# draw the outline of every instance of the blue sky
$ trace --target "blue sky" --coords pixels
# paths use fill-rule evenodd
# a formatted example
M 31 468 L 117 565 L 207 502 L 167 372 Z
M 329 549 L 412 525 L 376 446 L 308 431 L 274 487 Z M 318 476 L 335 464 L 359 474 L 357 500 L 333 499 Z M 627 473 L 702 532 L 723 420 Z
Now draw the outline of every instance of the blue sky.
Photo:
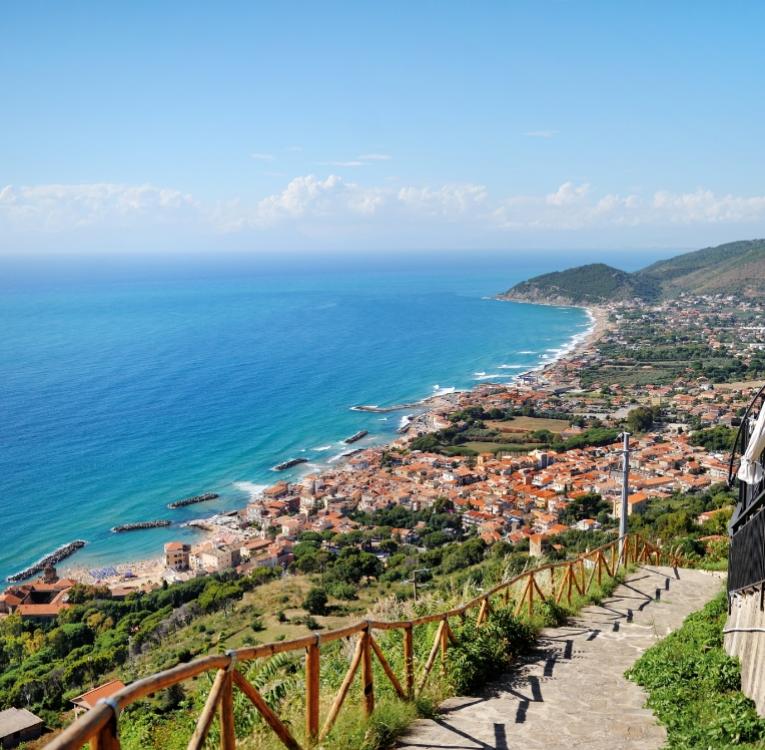
M 763 51 L 760 36 L 765 16 L 763 3 L 660 2 L 180 3 L 22 3 L 0 7 L 0 253 L 218 250 L 261 251 L 460 249 L 690 248 L 765 234 Z

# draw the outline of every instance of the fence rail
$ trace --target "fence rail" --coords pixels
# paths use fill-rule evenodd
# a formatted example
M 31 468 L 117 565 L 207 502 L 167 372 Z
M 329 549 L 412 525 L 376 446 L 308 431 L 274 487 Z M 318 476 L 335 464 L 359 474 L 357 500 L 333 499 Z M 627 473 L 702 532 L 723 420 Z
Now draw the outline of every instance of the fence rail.
M 506 607 L 510 604 L 513 587 L 520 585 L 522 593 L 515 603 L 515 614 L 533 615 L 536 602 L 570 602 L 575 594 L 586 595 L 595 582 L 601 583 L 604 575 L 614 577 L 624 566 L 644 562 L 658 564 L 663 560 L 675 567 L 680 563 L 676 554 L 662 550 L 636 535 L 627 535 L 572 560 L 556 562 L 526 571 L 496 586 L 465 603 L 448 611 L 395 622 L 367 620 L 325 633 L 229 651 L 225 654 L 207 656 L 133 682 L 83 715 L 44 747 L 48 750 L 78 750 L 88 742 L 92 750 L 119 750 L 118 724 L 120 713 L 129 705 L 169 687 L 206 673 L 215 674 L 212 686 L 188 744 L 189 750 L 203 748 L 216 715 L 219 719 L 221 750 L 233 750 L 236 746 L 233 701 L 235 687 L 246 696 L 284 746 L 292 750 L 313 746 L 330 733 L 341 711 L 357 672 L 361 669 L 362 704 L 365 715 L 371 715 L 375 705 L 373 659 L 377 660 L 400 700 L 411 700 L 425 688 L 437 659 L 445 666 L 449 647 L 457 642 L 449 622 L 457 617 L 464 619 L 477 609 L 476 624 L 481 625 L 489 616 L 499 596 Z M 305 651 L 305 744 L 300 745 L 290 728 L 271 708 L 258 690 L 236 667 L 240 664 L 294 651 Z M 320 714 L 320 670 L 322 646 L 352 636 L 357 638 L 350 664 L 322 725 Z M 373 632 L 386 630 L 400 630 L 403 634 L 403 675 L 396 675 Z M 413 644 L 415 628 L 438 622 L 431 650 L 417 679 Z M 543 590 L 549 583 L 549 593 Z

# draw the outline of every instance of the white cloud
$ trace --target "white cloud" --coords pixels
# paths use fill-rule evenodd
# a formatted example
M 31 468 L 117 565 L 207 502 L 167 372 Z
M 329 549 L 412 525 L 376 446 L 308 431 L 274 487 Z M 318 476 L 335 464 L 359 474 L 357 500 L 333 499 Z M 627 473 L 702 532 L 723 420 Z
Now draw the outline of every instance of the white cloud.
M 91 237 L 95 243 L 127 242 L 132 238 L 179 238 L 239 234 L 244 242 L 258 238 L 319 237 L 330 247 L 333 237 L 394 238 L 403 243 L 416 236 L 428 246 L 461 238 L 468 243 L 485 236 L 497 237 L 500 245 L 512 238 L 550 237 L 562 231 L 581 237 L 605 237 L 605 229 L 626 243 L 641 228 L 642 236 L 664 236 L 661 232 L 697 226 L 696 236 L 706 237 L 713 225 L 733 237 L 737 225 L 765 233 L 765 195 L 742 196 L 701 189 L 686 192 L 633 190 L 625 193 L 597 192 L 590 184 L 567 181 L 548 193 L 493 196 L 485 185 L 470 183 L 393 185 L 389 180 L 367 185 L 333 173 L 325 177 L 310 174 L 291 178 L 280 190 L 259 199 L 242 197 L 224 202 L 206 203 L 183 191 L 166 187 L 109 183 L 0 186 L 0 250 L 22 239 L 32 247 L 41 235 L 57 237 L 77 232 L 77 239 Z
M 556 206 L 563 206 L 581 203 L 585 198 L 589 190 L 589 185 L 585 183 L 578 186 L 571 182 L 564 182 L 557 190 L 557 191 L 546 196 L 546 202 L 551 205 Z
M 746 197 L 730 195 L 717 196 L 710 190 L 699 189 L 689 193 L 672 193 L 668 191 L 658 191 L 653 195 L 652 207 L 656 213 L 675 223 L 692 223 L 747 222 L 759 220 L 765 215 L 765 196 L 756 196 Z
M 397 194 L 398 201 L 414 214 L 451 219 L 462 217 L 478 218 L 482 208 L 488 198 L 488 192 L 485 186 L 470 184 L 449 184 L 436 189 L 426 187 L 402 187 Z
M 135 186 L 107 183 L 87 184 L 54 184 L 14 188 L 9 185 L 0 190 L 0 217 L 13 226 L 26 226 L 33 230 L 62 231 L 94 225 L 106 225 L 123 226 L 138 221 L 145 223 L 160 223 L 186 218 L 197 213 L 199 206 L 192 196 L 175 189 L 157 187 L 150 184 Z
M 253 159 L 259 161 L 274 161 L 274 155 L 269 153 L 255 152 L 257 153 L 251 153 L 250 156 Z
M 660 190 L 646 196 L 637 193 L 592 195 L 590 185 L 565 182 L 554 192 L 540 198 L 532 196 L 517 196 L 503 200 L 493 215 L 499 225 L 507 229 L 529 228 L 562 229 L 578 229 L 603 226 L 654 226 L 728 224 L 744 224 L 765 221 L 765 196 L 716 195 L 713 191 L 701 189 L 692 192 L 678 193 Z
M 384 193 L 378 188 L 364 188 L 337 175 L 331 175 L 322 180 L 313 175 L 293 178 L 282 192 L 266 197 L 258 203 L 251 222 L 257 225 L 269 224 L 288 219 L 300 219 L 306 217 L 336 217 L 346 215 L 357 215 L 370 216 L 384 203 Z

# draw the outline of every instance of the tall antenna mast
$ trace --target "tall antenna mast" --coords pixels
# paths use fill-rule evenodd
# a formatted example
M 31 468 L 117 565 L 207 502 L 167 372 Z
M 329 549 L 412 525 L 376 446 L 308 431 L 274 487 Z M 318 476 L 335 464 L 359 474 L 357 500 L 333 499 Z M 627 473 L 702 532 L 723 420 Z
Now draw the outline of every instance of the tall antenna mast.
M 623 440 L 622 459 L 622 483 L 621 506 L 619 525 L 619 547 L 620 557 L 623 553 L 623 549 L 626 539 L 628 526 L 627 522 L 628 512 L 629 484 L 629 458 L 630 452 L 629 441 L 630 433 L 626 431 L 622 433 Z

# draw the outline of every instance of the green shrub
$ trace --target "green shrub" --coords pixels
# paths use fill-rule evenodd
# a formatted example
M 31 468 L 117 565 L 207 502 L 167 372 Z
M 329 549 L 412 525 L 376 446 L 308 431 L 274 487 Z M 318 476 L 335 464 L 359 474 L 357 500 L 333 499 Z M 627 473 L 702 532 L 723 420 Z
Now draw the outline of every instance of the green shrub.
M 758 748 L 765 739 L 765 720 L 757 715 L 754 704 L 740 692 L 740 674 L 738 662 L 724 653 L 722 631 L 727 615 L 727 602 L 725 594 L 721 594 L 699 611 L 686 618 L 683 626 L 647 651 L 627 673 L 628 677 L 644 687 L 649 693 L 648 704 L 667 728 L 669 749 L 697 748 L 709 750 L 746 746 L 753 742 Z
M 253 617 L 251 623 L 251 627 L 254 632 L 260 632 L 265 630 L 265 625 L 263 621 L 261 616 L 257 615 Z
M 511 662 L 514 657 L 529 650 L 534 642 L 534 633 L 531 627 L 520 621 L 507 609 L 497 609 L 490 614 L 488 619 L 482 626 L 478 626 L 471 620 L 462 625 L 456 632 L 458 643 L 449 650 L 448 677 L 452 690 L 459 695 L 470 694 L 498 673 Z
M 546 627 L 557 627 L 565 624 L 568 618 L 568 613 L 566 609 L 551 599 L 547 599 L 539 605 L 538 610 L 542 620 L 542 624 Z
M 312 615 L 322 615 L 326 613 L 328 599 L 326 591 L 322 588 L 318 587 L 314 587 L 309 591 L 303 604 L 303 607 Z
M 352 584 L 337 581 L 339 582 L 334 582 L 327 587 L 330 594 L 338 599 L 349 601 L 357 599 L 357 587 Z

